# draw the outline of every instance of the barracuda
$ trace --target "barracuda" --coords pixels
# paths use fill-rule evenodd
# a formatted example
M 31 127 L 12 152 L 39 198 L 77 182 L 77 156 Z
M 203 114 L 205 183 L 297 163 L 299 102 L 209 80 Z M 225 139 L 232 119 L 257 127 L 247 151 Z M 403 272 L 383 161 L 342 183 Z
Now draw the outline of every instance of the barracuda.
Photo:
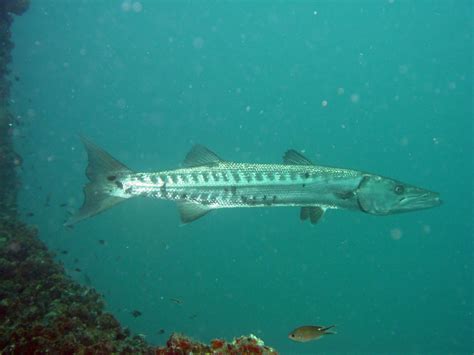
M 69 226 L 103 211 L 127 199 L 138 196 L 177 201 L 182 223 L 189 223 L 203 216 L 212 210 L 223 208 L 295 206 L 300 207 L 300 218 L 317 224 L 327 209 L 343 209 L 359 211 L 375 215 L 385 215 L 433 207 L 441 203 L 439 194 L 385 177 L 355 170 L 318 166 L 294 150 L 288 150 L 283 157 L 284 164 L 258 164 L 227 162 L 205 147 L 197 145 L 186 156 L 183 168 L 165 171 L 146 173 L 137 173 L 132 171 L 89 140 L 81 137 L 88 154 L 88 166 L 85 172 L 89 180 L 84 189 L 85 198 L 82 208 L 65 223 Z

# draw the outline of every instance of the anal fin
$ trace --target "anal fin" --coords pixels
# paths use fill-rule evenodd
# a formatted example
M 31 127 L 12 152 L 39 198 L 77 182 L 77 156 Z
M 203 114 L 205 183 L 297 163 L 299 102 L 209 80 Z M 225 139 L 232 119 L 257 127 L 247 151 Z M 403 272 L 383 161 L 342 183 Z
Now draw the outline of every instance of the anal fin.
M 319 206 L 304 206 L 306 207 L 301 207 L 300 214 L 300 219 L 303 221 L 309 219 L 312 224 L 316 224 L 321 218 L 324 215 L 325 209 Z
M 212 210 L 210 208 L 202 204 L 191 202 L 178 202 L 178 208 L 180 216 L 182 222 L 186 224 L 194 221 L 202 217 Z
M 300 220 L 304 221 L 308 219 L 309 217 L 310 212 L 309 211 L 310 207 L 301 207 L 300 212 Z

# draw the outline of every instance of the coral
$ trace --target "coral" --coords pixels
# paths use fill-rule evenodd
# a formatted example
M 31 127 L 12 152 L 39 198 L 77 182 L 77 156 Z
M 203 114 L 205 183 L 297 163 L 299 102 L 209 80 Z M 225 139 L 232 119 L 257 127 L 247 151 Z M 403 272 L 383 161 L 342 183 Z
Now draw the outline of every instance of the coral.
M 55 353 L 62 352 L 108 353 L 113 352 L 136 353 L 152 353 L 152 349 L 139 337 L 131 337 L 129 333 L 121 327 L 118 321 L 110 314 L 104 311 L 104 304 L 100 296 L 95 290 L 78 285 L 66 275 L 63 267 L 55 262 L 52 255 L 37 237 L 37 231 L 19 222 L 9 219 L 0 221 L 0 353 L 33 353 L 38 351 Z
M 0 8 L 2 12 L 7 12 L 12 13 L 16 15 L 20 15 L 22 14 L 28 9 L 30 1 L 28 0 L 2 0 L 1 3 Z
M 37 231 L 19 222 L 10 220 L 0 221 L 0 353 L 32 353 L 36 352 L 69 353 L 115 353 L 175 354 L 196 353 L 237 354 L 276 354 L 274 350 L 264 345 L 263 341 L 252 335 L 237 338 L 230 342 L 220 339 L 213 339 L 208 346 L 175 332 L 168 340 L 165 347 L 153 348 L 146 344 L 143 337 L 130 335 L 129 329 L 123 329 L 113 315 L 104 311 L 104 303 L 101 297 L 94 289 L 78 285 L 66 275 L 63 267 L 54 261 L 53 256 L 37 236 Z
M 215 339 L 211 340 L 210 345 L 203 344 L 183 335 L 178 333 L 173 333 L 167 342 L 165 347 L 160 347 L 155 350 L 155 354 L 165 355 L 186 354 L 195 353 L 200 354 L 204 353 L 211 354 L 278 354 L 275 350 L 267 346 L 265 346 L 262 340 L 253 335 L 239 337 L 234 339 L 232 342 L 227 342 L 222 339 Z

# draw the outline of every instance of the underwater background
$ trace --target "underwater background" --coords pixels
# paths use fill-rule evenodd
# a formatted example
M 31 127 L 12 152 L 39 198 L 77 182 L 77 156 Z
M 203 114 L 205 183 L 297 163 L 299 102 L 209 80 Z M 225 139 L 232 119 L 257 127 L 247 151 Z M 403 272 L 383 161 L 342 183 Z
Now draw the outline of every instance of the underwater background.
M 14 40 L 12 106 L 21 124 L 14 130 L 16 146 L 24 160 L 20 206 L 29 222 L 37 225 L 42 239 L 56 252 L 72 277 L 104 294 L 109 310 L 135 333 L 142 333 L 151 344 L 162 344 L 174 330 L 202 340 L 253 333 L 282 353 L 473 353 L 473 138 L 472 86 L 473 10 L 471 1 L 322 1 L 316 2 L 54 1 L 32 1 L 29 11 L 13 23 Z M 383 217 L 345 211 L 329 211 L 317 226 L 300 222 L 298 208 L 218 210 L 189 225 L 181 226 L 174 203 L 136 198 L 67 230 L 63 225 L 69 214 L 81 205 L 87 157 L 77 135 L 84 134 L 136 172 L 177 168 L 194 143 L 204 144 L 226 160 L 248 162 L 281 162 L 284 151 L 296 148 L 317 164 L 365 170 L 440 192 L 444 205 L 433 209 Z M 291 342 L 287 337 L 290 330 L 304 324 L 335 325 L 338 334 L 305 344 Z

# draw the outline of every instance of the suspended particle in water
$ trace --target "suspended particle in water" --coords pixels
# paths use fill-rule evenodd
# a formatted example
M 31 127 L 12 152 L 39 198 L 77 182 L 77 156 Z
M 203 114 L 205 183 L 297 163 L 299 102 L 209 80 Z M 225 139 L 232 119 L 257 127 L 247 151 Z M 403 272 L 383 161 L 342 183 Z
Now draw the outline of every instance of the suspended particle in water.
M 121 5 L 121 7 L 122 11 L 126 12 L 130 11 L 131 7 L 131 5 L 130 1 L 123 1 Z
M 30 118 L 34 118 L 36 116 L 36 112 L 35 110 L 30 108 L 30 109 L 27 110 L 27 116 Z
M 345 91 L 344 88 L 341 87 L 337 89 L 337 94 L 339 95 L 343 95 Z
M 350 99 L 352 103 L 357 103 L 359 102 L 360 98 L 359 94 L 355 93 L 353 93 L 352 95 L 351 93 Z
M 132 4 L 132 8 L 134 12 L 138 13 L 142 11 L 143 7 L 143 5 L 139 2 L 137 1 Z
M 390 235 L 393 240 L 400 240 L 403 234 L 402 230 L 399 228 L 394 228 L 390 230 Z
M 429 225 L 424 225 L 422 229 L 424 234 L 427 235 L 431 233 L 431 226 Z
M 409 143 L 409 141 L 408 137 L 405 136 L 401 138 L 400 141 L 400 145 L 403 146 L 407 146 Z
M 322 108 L 323 107 L 327 107 L 328 103 L 328 101 L 327 100 L 323 100 L 321 103 Z
M 195 49 L 202 49 L 204 45 L 204 41 L 203 38 L 199 37 L 197 37 L 193 39 L 193 45 Z
M 406 65 L 400 65 L 398 69 L 399 69 L 399 73 L 403 75 L 406 74 L 407 74 L 408 70 L 408 66 Z
M 124 109 L 127 107 L 127 103 L 125 99 L 123 98 L 121 98 L 117 100 L 116 104 L 118 108 L 123 110 Z

